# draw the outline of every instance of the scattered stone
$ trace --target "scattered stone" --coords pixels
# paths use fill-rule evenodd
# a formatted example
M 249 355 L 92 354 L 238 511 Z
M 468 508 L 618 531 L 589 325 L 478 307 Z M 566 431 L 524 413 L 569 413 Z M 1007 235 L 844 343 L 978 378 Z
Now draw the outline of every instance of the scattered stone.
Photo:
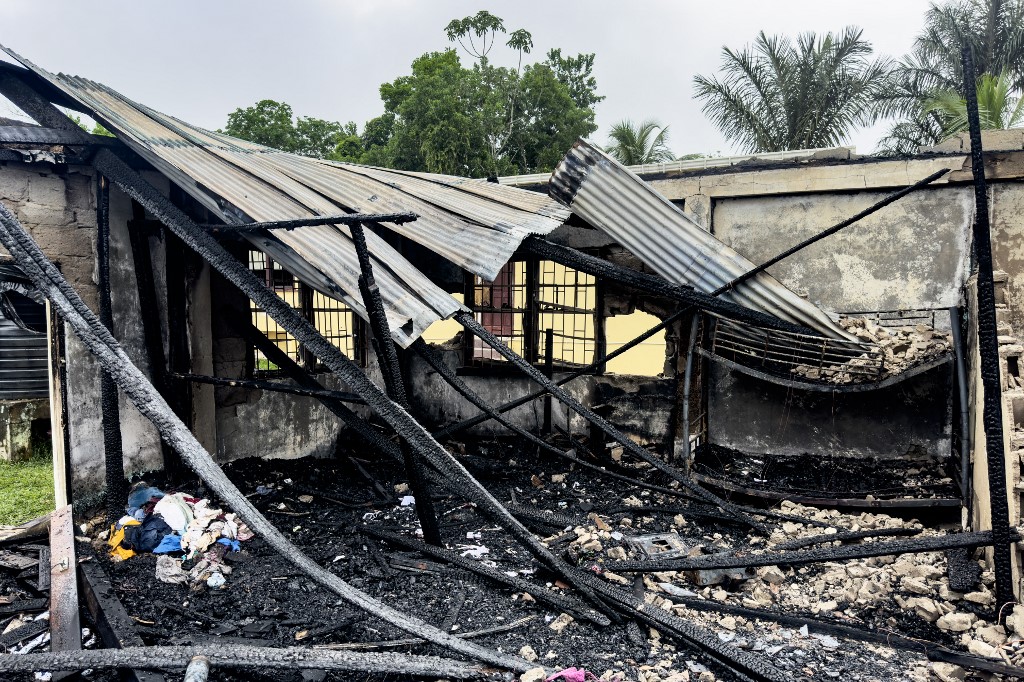
M 766 582 L 772 585 L 778 585 L 783 583 L 787 580 L 784 572 L 776 566 L 769 566 L 758 569 L 758 576 Z
M 964 632 L 970 629 L 977 617 L 972 613 L 953 612 L 944 615 L 936 621 L 936 626 L 942 630 L 952 632 Z
M 913 577 L 905 577 L 900 580 L 900 585 L 903 590 L 912 594 L 928 596 L 934 594 L 935 590 L 925 583 L 924 579 Z
M 964 595 L 964 600 L 981 605 L 993 605 L 995 602 L 995 597 L 992 592 L 984 588 L 983 589 L 975 592 L 968 593 Z
M 1007 641 L 1007 634 L 1005 628 L 1000 625 L 989 625 L 991 626 L 979 627 L 976 634 L 984 641 L 995 646 L 999 646 L 1003 644 Z
M 562 613 L 548 625 L 550 626 L 548 627 L 560 635 L 565 629 L 570 624 L 574 621 L 574 618 L 568 614 Z
M 622 561 L 627 558 L 627 554 L 624 548 L 618 546 L 607 548 L 605 553 L 608 558 L 612 560 L 618 561 Z
M 736 618 L 732 616 L 725 616 L 718 621 L 719 625 L 723 627 L 728 630 L 736 630 Z
M 519 650 L 519 654 L 522 658 L 528 662 L 534 662 L 538 660 L 538 656 L 535 650 L 529 645 L 525 645 Z
M 931 667 L 934 674 L 941 682 L 963 682 L 966 678 L 966 672 L 963 668 L 947 663 L 933 663 Z
M 553 483 L 564 483 L 566 476 L 565 474 L 552 474 L 550 477 L 550 481 Z
M 984 657 L 993 658 L 999 658 L 996 648 L 989 644 L 980 640 L 976 640 L 972 639 L 968 644 L 968 651 L 972 654 Z
M 546 670 L 542 667 L 538 667 L 529 670 L 520 676 L 520 682 L 544 682 L 547 676 Z

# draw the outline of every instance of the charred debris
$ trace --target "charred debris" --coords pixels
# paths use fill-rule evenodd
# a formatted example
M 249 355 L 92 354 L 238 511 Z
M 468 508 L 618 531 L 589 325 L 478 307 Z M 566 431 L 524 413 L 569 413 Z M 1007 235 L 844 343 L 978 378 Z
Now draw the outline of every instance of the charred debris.
M 7 531 L 0 552 L 1 673 L 100 678 L 114 670 L 131 679 L 324 679 L 325 675 L 452 679 L 683 680 L 893 679 L 897 669 L 913 677 L 1024 676 L 1024 623 L 1007 481 L 1003 407 L 1011 339 L 1000 337 L 982 140 L 973 109 L 969 170 L 943 164 L 758 264 L 747 260 L 634 175 L 580 140 L 552 176 L 550 198 L 506 185 L 301 159 L 189 126 L 84 79 L 52 74 L 7 51 L 22 66 L 0 63 L 0 92 L 39 124 L 0 126 L 0 161 L 88 176 L 95 223 L 95 295 L 83 296 L 75 255 L 37 228 L 13 191 L 0 202 L 0 242 L 28 284 L 48 305 L 58 510 L 36 523 Z M 974 190 L 974 273 L 962 307 L 830 315 L 767 272 L 900 201 L 932 190 L 955 175 Z M 876 420 L 929 392 L 939 395 L 934 439 L 950 448 L 942 457 L 850 456 L 887 450 L 875 430 L 834 457 L 756 449 L 717 434 L 759 429 L 748 394 L 785 405 L 787 419 L 848 400 Z M 216 429 L 237 429 L 220 408 L 244 409 L 253 391 L 310 403 L 338 437 L 333 458 L 223 460 Z M 667 418 L 645 415 L 641 390 L 615 407 L 625 388 L 593 381 L 612 362 L 666 331 L 675 343 Z M 540 261 L 590 280 L 598 312 L 592 326 L 552 329 L 552 315 L 581 315 L 574 302 L 531 299 Z M 112 537 L 156 515 L 178 551 L 111 562 Z M 612 349 L 602 329 L 609 292 L 661 319 Z M 272 369 L 273 376 L 214 372 L 232 363 L 209 357 L 214 329 L 248 360 Z M 326 331 L 317 296 L 342 301 L 362 345 Z M 460 327 L 460 348 L 426 343 L 422 332 L 441 318 Z M 118 319 L 117 270 L 129 270 L 137 319 Z M 115 133 L 114 140 L 88 135 L 55 105 L 87 113 Z M 565 225 L 616 246 L 586 253 L 555 231 Z M 197 295 L 183 284 L 206 281 L 206 329 L 196 325 Z M 82 413 L 99 417 L 98 449 L 84 447 Z M 86 365 L 99 368 L 95 403 L 76 383 Z M 463 406 L 454 412 L 424 409 L 426 384 L 435 396 Z M 128 436 L 127 414 L 154 434 L 146 445 Z M 145 507 L 179 499 L 182 523 Z M 555 349 L 578 344 L 590 353 L 557 362 Z M 129 492 L 126 471 L 159 470 Z M 125 500 L 142 492 L 138 516 L 125 522 Z M 974 442 L 973 404 L 982 414 L 984 446 Z M 128 228 L 115 256 L 113 212 Z M 283 295 L 275 277 L 295 275 L 295 296 Z M 638 437 L 638 420 L 669 437 Z M 282 419 L 274 431 L 311 427 Z

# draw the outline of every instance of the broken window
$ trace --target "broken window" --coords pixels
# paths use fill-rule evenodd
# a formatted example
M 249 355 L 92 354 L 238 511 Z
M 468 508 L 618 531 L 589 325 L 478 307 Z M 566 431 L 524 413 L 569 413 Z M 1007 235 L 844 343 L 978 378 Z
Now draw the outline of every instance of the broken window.
M 358 319 L 347 305 L 310 288 L 260 250 L 250 250 L 248 260 L 250 269 L 264 280 L 265 284 L 302 314 L 304 318 L 311 322 L 322 335 L 349 357 L 361 364 L 365 362 L 358 327 Z M 254 326 L 299 364 L 309 369 L 319 370 L 316 358 L 260 308 L 250 301 L 250 308 Z M 255 350 L 252 374 L 264 374 L 277 371 L 278 367 L 264 356 L 259 350 Z
M 592 276 L 550 261 L 520 260 L 506 263 L 492 283 L 471 275 L 467 281 L 467 300 L 478 321 L 519 355 L 534 363 L 543 363 L 547 349 L 548 330 L 550 330 L 553 362 L 560 365 L 585 365 L 592 362 L 602 339 L 601 320 L 598 313 L 597 280 Z M 498 353 L 475 337 L 471 337 L 474 344 L 466 349 L 466 365 L 479 365 L 504 361 Z

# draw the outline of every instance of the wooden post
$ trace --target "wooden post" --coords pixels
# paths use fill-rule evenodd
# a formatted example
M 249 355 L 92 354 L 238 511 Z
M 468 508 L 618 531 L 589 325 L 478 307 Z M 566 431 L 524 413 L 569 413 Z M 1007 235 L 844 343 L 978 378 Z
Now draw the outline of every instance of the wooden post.
M 81 627 L 78 607 L 79 603 L 76 576 L 76 561 L 73 517 L 71 505 L 64 505 L 56 510 L 51 516 L 50 535 L 50 615 L 51 651 L 77 651 L 81 649 Z
M 51 425 L 52 459 L 55 503 L 56 509 L 71 503 L 71 478 L 68 463 L 69 452 L 68 441 L 66 399 L 66 376 L 64 368 L 64 338 L 61 320 L 53 314 L 49 299 L 45 306 L 48 343 L 48 372 Z

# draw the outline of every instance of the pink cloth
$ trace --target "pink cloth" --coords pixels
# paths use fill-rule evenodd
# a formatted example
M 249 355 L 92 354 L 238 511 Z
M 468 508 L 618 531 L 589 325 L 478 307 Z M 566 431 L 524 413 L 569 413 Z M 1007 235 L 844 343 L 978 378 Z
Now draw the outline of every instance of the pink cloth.
M 594 674 L 582 669 L 571 667 L 554 674 L 547 678 L 545 682 L 552 682 L 561 678 L 569 682 L 586 682 L 586 680 L 592 680 L 597 679 Z

